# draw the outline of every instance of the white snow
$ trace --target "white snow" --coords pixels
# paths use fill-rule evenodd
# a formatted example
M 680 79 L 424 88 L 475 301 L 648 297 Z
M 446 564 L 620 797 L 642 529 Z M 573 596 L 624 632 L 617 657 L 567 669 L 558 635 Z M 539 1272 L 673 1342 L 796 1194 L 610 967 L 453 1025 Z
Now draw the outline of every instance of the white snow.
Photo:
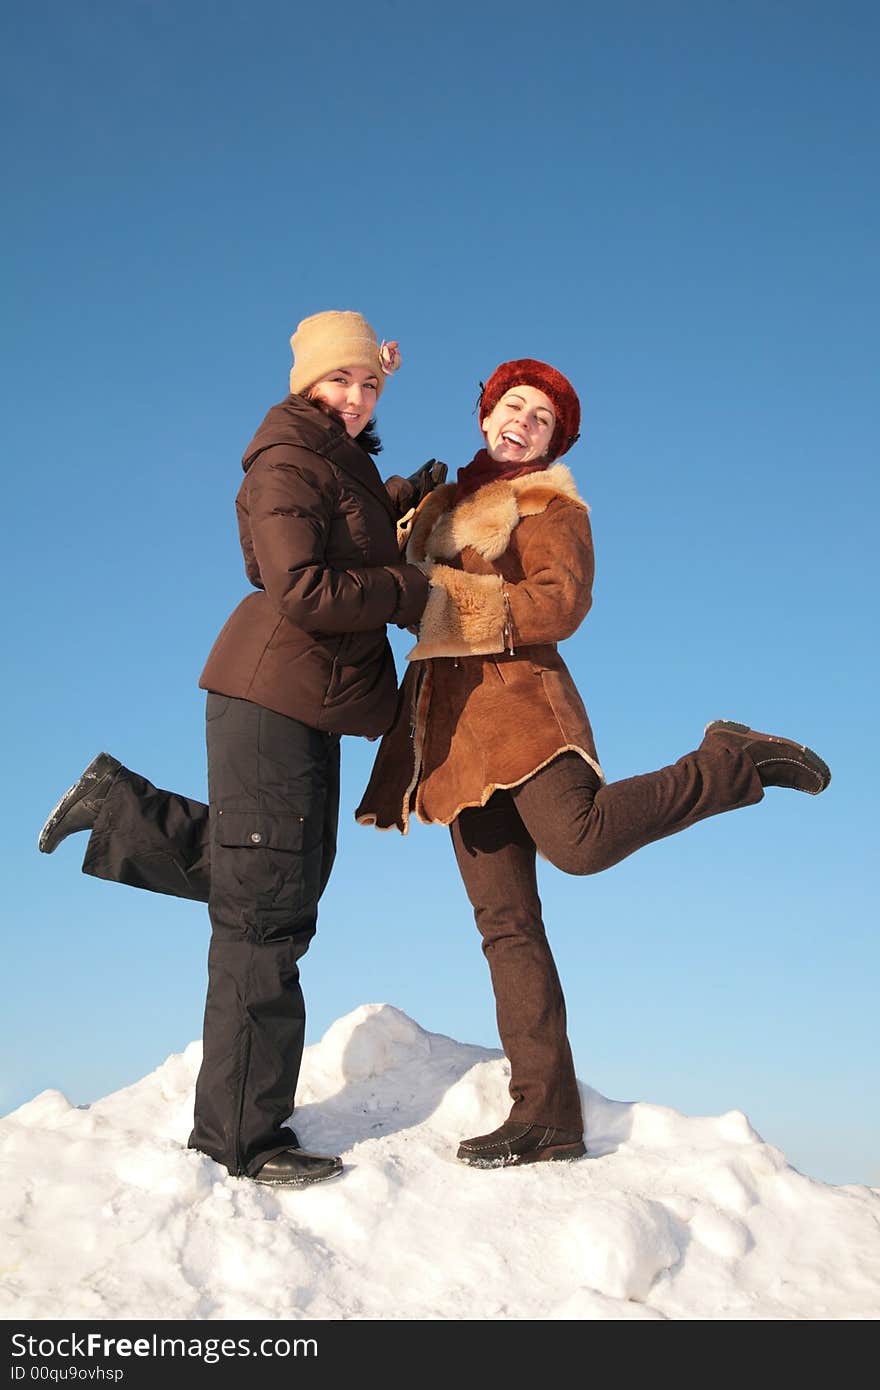
M 309 1189 L 270 1189 L 230 1176 L 210 1160 L 185 1148 L 201 1047 L 194 1043 L 139 1082 L 87 1107 L 73 1107 L 59 1091 L 46 1091 L 0 1121 L 3 1206 L 0 1222 L 0 1317 L 7 1319 L 342 1319 L 872 1319 L 880 1316 L 880 1191 L 859 1186 L 833 1187 L 800 1174 L 736 1112 L 694 1119 L 655 1104 L 614 1102 L 583 1086 L 589 1157 L 581 1162 L 498 1170 L 468 1169 L 454 1158 L 458 1138 L 491 1130 L 506 1115 L 508 1066 L 502 1055 L 431 1034 L 391 1005 L 365 1005 L 338 1021 L 306 1052 L 295 1124 L 302 1143 L 344 1155 L 344 1176 Z

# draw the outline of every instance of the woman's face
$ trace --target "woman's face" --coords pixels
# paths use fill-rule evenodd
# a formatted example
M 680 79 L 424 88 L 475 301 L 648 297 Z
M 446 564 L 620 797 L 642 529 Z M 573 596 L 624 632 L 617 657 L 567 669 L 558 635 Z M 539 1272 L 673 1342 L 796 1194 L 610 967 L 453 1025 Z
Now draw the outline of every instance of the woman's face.
M 348 435 L 355 438 L 366 426 L 374 414 L 378 393 L 377 375 L 368 369 L 357 367 L 344 367 L 335 370 L 309 388 L 308 396 L 317 397 L 338 411 L 343 418 Z
M 481 423 L 489 455 L 495 461 L 505 463 L 529 463 L 543 459 L 549 447 L 556 423 L 555 410 L 548 396 L 538 389 L 527 385 L 516 385 L 507 391 Z

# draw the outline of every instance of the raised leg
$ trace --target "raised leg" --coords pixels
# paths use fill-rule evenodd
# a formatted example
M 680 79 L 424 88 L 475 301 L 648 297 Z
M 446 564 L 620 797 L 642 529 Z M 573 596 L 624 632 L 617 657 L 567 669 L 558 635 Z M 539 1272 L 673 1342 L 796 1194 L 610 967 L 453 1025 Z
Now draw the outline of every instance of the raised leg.
M 159 789 L 137 773 L 121 766 L 102 802 L 86 849 L 82 872 L 99 878 L 173 896 L 208 902 L 210 886 L 210 854 L 209 809 L 204 803 Z
M 708 743 L 665 768 L 602 786 L 595 771 L 576 753 L 564 753 L 510 793 L 518 812 L 540 852 L 562 871 L 579 875 L 596 873 L 614 865 L 643 846 L 680 831 L 714 814 L 754 804 L 762 799 L 763 787 L 754 763 L 746 753 L 717 741 Z

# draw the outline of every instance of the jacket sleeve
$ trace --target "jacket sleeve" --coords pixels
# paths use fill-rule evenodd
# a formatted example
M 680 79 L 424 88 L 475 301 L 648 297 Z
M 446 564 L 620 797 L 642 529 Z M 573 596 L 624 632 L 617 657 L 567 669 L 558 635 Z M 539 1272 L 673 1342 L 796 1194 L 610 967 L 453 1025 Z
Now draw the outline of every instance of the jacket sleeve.
M 420 624 L 418 644 L 408 655 L 413 661 L 430 657 L 495 654 L 521 646 L 557 642 L 573 634 L 590 609 L 594 564 L 591 529 L 587 510 L 574 503 L 561 500 L 543 512 L 540 524 L 529 527 L 519 552 L 524 578 L 515 582 L 504 580 L 500 574 L 473 574 L 440 564 L 427 566 L 432 589 Z
M 591 608 L 594 571 L 594 556 L 591 527 L 588 512 L 577 504 L 565 501 L 545 512 L 546 524 L 532 529 L 521 551 L 524 578 L 520 582 L 503 584 L 507 633 L 510 647 L 560 641 L 573 635 Z
M 338 499 L 336 481 L 317 456 L 299 447 L 281 446 L 267 450 L 251 466 L 248 476 L 248 512 L 254 555 L 264 589 L 279 612 L 306 631 L 349 632 L 377 629 L 390 622 L 406 625 L 418 620 L 427 597 L 428 585 L 422 573 L 412 565 L 331 567 L 326 562 L 326 549 Z

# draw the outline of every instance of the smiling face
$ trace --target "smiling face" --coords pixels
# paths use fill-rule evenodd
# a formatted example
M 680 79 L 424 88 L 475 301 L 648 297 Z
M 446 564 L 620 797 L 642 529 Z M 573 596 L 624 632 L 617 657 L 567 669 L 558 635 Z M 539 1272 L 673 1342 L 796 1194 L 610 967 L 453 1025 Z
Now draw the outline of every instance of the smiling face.
M 486 438 L 486 446 L 491 459 L 501 463 L 531 463 L 543 459 L 547 453 L 556 426 L 556 414 L 552 403 L 546 393 L 528 385 L 515 385 L 505 392 L 490 413 L 481 420 L 481 428 Z
M 355 437 L 366 427 L 374 413 L 378 396 L 378 380 L 376 374 L 367 369 L 358 367 L 337 368 L 308 389 L 308 396 L 318 398 L 338 411 L 343 418 L 348 436 Z

